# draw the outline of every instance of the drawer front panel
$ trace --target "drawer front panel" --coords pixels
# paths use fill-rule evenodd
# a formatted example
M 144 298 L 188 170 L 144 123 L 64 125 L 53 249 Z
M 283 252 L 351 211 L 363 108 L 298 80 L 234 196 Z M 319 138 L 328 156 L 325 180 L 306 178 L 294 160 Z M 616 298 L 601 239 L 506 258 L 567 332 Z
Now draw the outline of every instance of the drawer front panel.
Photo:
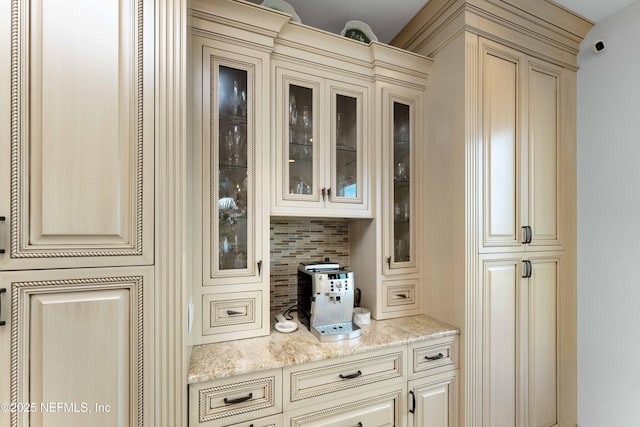
M 456 369 L 457 365 L 457 341 L 455 337 L 448 337 L 417 344 L 410 346 L 410 361 L 411 371 L 410 375 L 422 373 L 432 374 L 444 370 Z
M 332 405 L 328 407 L 297 416 L 293 416 L 285 422 L 288 427 L 340 427 L 365 426 L 390 427 L 402 425 L 401 403 L 403 391 L 398 391 L 339 405 Z
M 228 425 L 282 412 L 281 371 L 277 370 L 268 374 L 264 373 L 260 376 L 256 375 L 248 377 L 244 381 L 240 381 L 236 378 L 218 381 L 213 383 L 196 384 L 190 387 L 190 414 L 197 413 L 197 420 L 192 419 L 190 423 L 195 425 L 194 421 L 201 425 Z
M 397 281 L 393 281 L 383 282 L 382 287 L 383 306 L 382 309 L 384 313 L 410 312 L 419 309 L 419 299 L 417 293 L 417 285 L 416 280 L 399 280 Z
M 203 295 L 202 299 L 203 309 L 203 335 L 211 335 L 257 329 L 261 328 L 262 311 L 262 294 L 259 290 L 252 292 L 244 292 L 221 294 L 215 294 Z
M 277 415 L 258 419 L 256 419 L 227 426 L 228 427 L 283 427 L 282 418 L 282 414 Z
M 404 372 L 404 348 L 390 353 L 373 356 L 356 358 L 350 360 L 309 369 L 300 369 L 289 373 L 290 387 L 290 401 L 294 402 L 319 396 L 335 393 L 339 391 L 353 389 L 382 381 L 403 378 Z

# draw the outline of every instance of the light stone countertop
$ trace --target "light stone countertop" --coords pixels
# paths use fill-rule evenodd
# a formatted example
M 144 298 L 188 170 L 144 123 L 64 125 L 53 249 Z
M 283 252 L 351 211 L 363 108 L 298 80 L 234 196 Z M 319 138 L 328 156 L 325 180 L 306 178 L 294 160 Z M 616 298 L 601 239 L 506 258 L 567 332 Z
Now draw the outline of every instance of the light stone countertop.
M 459 334 L 459 329 L 451 325 L 423 315 L 377 321 L 372 319 L 371 324 L 362 326 L 360 338 L 332 342 L 321 342 L 308 331 L 300 322 L 295 332 L 286 334 L 275 331 L 272 323 L 269 336 L 193 346 L 188 373 L 188 383 L 190 384 L 233 376 L 334 358 L 358 353 L 362 353 L 391 346 L 414 343 L 447 336 Z

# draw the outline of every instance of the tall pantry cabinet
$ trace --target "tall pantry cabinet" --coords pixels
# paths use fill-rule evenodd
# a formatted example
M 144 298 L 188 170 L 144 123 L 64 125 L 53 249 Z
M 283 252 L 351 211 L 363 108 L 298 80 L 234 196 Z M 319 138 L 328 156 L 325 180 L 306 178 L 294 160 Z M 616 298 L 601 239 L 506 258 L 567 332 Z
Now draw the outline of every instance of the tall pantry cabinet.
M 0 403 L 0 426 L 154 425 L 154 356 L 154 211 L 155 7 L 154 2 L 143 0 L 95 3 L 12 0 L 3 3 L 0 12 L 0 82 L 0 193 Z
M 576 58 L 580 42 L 592 24 L 551 2 L 527 2 L 523 0 L 485 0 L 463 1 L 431 0 L 391 43 L 400 47 L 434 58 L 426 104 L 426 184 L 425 253 L 424 298 L 427 313 L 461 327 L 461 424 L 467 426 L 504 427 L 574 426 L 576 422 L 576 355 L 575 150 Z

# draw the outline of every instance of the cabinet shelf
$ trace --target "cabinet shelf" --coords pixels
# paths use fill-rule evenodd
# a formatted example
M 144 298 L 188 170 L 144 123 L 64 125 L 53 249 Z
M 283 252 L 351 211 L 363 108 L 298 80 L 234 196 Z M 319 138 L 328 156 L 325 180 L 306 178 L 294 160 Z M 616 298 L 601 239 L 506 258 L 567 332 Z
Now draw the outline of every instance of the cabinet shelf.
M 357 153 L 357 151 L 356 147 L 345 145 L 336 145 L 336 150 L 340 152 L 351 153 Z
M 248 167 L 246 163 L 242 164 L 233 164 L 221 163 L 219 164 L 219 168 L 222 172 L 222 170 L 234 172 L 232 171 L 245 171 L 249 168 Z

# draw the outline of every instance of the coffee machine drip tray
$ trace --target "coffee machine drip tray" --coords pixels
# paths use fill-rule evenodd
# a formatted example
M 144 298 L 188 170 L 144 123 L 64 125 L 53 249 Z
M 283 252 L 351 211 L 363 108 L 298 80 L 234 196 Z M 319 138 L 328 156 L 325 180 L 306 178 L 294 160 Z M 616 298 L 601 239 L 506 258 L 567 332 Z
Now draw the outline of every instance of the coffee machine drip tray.
M 323 342 L 334 341 L 356 338 L 360 336 L 360 328 L 350 321 L 346 322 L 324 325 L 319 325 L 311 327 L 310 329 L 313 335 Z

